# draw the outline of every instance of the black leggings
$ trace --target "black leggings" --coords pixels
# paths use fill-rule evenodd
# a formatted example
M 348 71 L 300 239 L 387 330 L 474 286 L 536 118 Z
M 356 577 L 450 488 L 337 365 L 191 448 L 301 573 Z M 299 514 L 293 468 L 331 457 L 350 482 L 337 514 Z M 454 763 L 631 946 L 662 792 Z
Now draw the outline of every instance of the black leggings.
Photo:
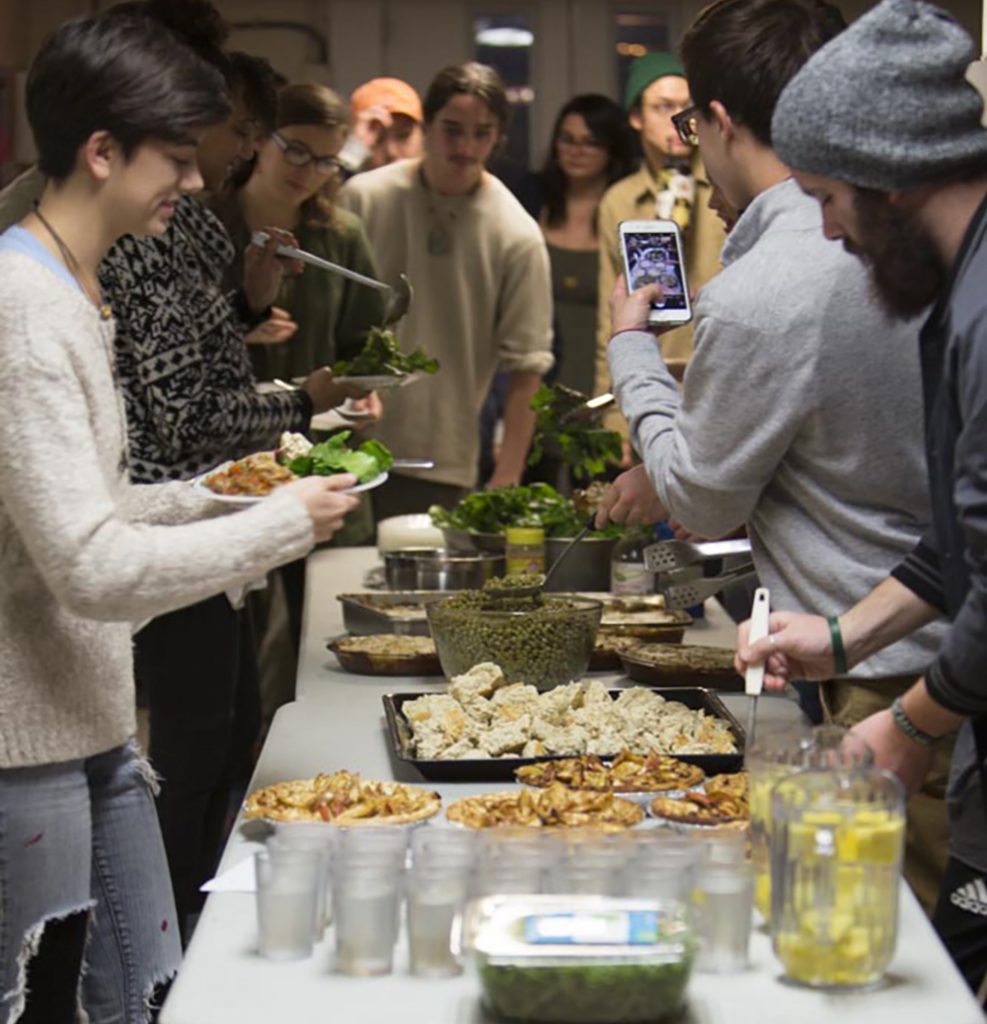
M 136 637 L 136 671 L 141 684 L 145 687 L 150 711 L 150 759 L 162 782 L 156 802 L 183 938 L 187 938 L 187 916 L 199 909 L 204 898 L 197 888 L 213 874 L 229 829 L 231 803 L 240 787 L 249 781 L 260 724 L 259 684 L 255 644 L 248 612 L 234 610 L 224 594 L 152 620 Z
M 77 912 L 57 921 L 47 922 L 37 952 L 28 964 L 26 978 L 28 995 L 24 1012 L 18 1019 L 21 1024 L 73 1024 L 77 1019 L 80 975 L 84 953 L 89 915 L 85 912 Z

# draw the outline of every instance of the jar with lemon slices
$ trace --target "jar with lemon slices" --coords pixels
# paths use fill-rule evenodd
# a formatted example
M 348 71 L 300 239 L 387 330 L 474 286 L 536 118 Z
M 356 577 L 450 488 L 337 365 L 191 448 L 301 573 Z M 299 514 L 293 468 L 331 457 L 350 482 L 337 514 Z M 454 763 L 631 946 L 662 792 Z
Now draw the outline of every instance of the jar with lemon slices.
M 771 928 L 773 947 L 791 981 L 817 988 L 861 988 L 879 984 L 893 956 L 897 938 L 898 900 L 905 831 L 905 793 L 899 781 L 889 773 L 870 768 L 843 771 L 811 768 L 789 776 L 776 784 L 771 792 Z
M 771 918 L 770 838 L 772 822 L 771 799 L 773 790 L 777 783 L 799 771 L 812 767 L 843 771 L 873 766 L 873 754 L 864 742 L 840 726 L 829 724 L 815 728 L 790 726 L 760 731 L 756 742 L 748 751 L 746 765 L 749 775 L 750 833 L 751 853 L 754 870 L 754 899 L 756 908 L 769 925 Z

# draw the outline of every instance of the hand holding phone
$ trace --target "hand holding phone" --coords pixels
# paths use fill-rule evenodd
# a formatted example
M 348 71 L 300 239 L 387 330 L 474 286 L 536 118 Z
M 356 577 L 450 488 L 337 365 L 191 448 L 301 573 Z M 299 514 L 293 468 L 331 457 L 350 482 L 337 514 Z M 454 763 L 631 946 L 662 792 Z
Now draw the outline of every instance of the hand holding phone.
M 619 226 L 620 249 L 623 257 L 628 291 L 633 292 L 651 283 L 661 287 L 662 297 L 652 303 L 647 323 L 657 326 L 674 326 L 687 323 L 692 316 L 680 231 L 673 221 L 652 220 L 648 221 L 624 221 Z

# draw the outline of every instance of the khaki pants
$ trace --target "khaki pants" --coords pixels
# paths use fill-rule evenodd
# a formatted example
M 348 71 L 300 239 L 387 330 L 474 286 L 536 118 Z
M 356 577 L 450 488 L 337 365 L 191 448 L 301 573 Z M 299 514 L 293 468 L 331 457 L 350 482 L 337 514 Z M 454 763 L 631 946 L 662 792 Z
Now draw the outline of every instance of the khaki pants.
M 949 828 L 945 798 L 954 737 L 946 736 L 937 743 L 933 765 L 920 790 L 908 803 L 904 876 L 930 917 L 934 909 L 949 858 Z M 819 685 L 826 720 L 848 728 L 874 713 L 888 707 L 895 697 L 907 691 L 916 682 L 917 677 L 896 676 L 870 680 L 828 680 Z

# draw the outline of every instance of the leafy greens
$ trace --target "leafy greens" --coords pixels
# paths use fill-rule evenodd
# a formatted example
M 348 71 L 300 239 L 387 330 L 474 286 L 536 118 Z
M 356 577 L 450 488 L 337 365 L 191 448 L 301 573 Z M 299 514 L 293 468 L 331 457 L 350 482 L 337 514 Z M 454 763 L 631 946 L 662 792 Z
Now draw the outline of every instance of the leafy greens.
M 465 497 L 451 511 L 435 504 L 429 511 L 433 524 L 439 527 L 482 533 L 500 533 L 510 526 L 542 527 L 547 538 L 574 537 L 585 524 L 585 517 L 580 514 L 572 500 L 562 495 L 547 483 L 535 483 L 530 485 L 511 486 L 476 492 Z M 612 524 L 595 536 L 617 536 L 622 530 Z
M 535 433 L 528 459 L 528 466 L 535 466 L 547 451 L 554 449 L 571 471 L 574 479 L 589 480 L 601 475 L 612 465 L 619 465 L 622 459 L 622 442 L 619 433 L 600 427 L 599 413 L 593 413 L 587 418 L 566 418 L 586 400 L 587 396 L 561 385 L 541 385 L 532 400 L 531 407 L 537 414 Z
M 355 449 L 349 447 L 346 443 L 352 432 L 342 431 L 313 446 L 307 454 L 292 459 L 287 467 L 298 476 L 329 475 L 340 473 L 353 473 L 360 483 L 366 483 L 388 470 L 393 463 L 393 456 L 387 447 L 375 439 L 368 439 Z
M 333 373 L 337 376 L 396 376 L 416 372 L 434 374 L 439 368 L 438 360 L 430 357 L 419 348 L 408 354 L 401 352 L 395 332 L 378 326 L 369 331 L 363 349 L 351 359 L 337 361 L 333 366 Z

